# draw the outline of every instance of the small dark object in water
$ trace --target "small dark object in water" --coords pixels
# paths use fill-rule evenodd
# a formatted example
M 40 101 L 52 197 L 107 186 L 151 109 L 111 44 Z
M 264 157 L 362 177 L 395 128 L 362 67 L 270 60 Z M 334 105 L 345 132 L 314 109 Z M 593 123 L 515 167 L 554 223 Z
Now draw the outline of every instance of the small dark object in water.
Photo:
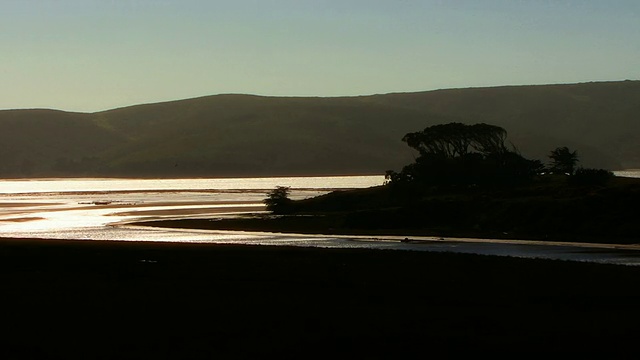
M 400 241 L 404 243 L 410 242 L 410 239 L 405 237 L 403 240 Z

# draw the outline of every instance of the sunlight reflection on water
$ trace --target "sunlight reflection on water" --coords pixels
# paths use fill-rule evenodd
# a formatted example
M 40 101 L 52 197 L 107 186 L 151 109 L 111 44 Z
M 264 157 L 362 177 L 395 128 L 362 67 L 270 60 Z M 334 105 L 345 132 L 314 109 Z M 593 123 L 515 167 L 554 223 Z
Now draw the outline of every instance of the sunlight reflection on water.
M 268 192 L 276 186 L 284 185 L 292 187 L 291 198 L 298 199 L 320 195 L 335 189 L 361 188 L 380 185 L 384 180 L 383 176 L 359 177 L 216 179 L 129 180 L 125 179 L 52 179 L 46 180 L 0 181 L 0 237 L 102 240 L 219 243 L 259 245 L 282 245 L 339 248 L 359 248 L 448 252 L 597 262 L 627 265 L 640 265 L 639 251 L 607 249 L 579 248 L 572 246 L 550 246 L 448 241 L 423 241 L 419 243 L 403 243 L 393 238 L 348 237 L 204 231 L 108 225 L 119 222 L 176 218 L 208 218 L 238 213 L 243 207 L 255 212 Z
M 630 169 L 628 170 L 615 171 L 613 172 L 616 176 L 625 177 L 640 178 L 640 169 Z
M 170 218 L 201 217 L 218 214 L 260 211 L 263 207 L 262 201 L 270 190 L 278 186 L 291 186 L 291 199 L 300 199 L 320 195 L 336 189 L 363 188 L 382 184 L 385 176 L 341 176 L 341 177 L 209 179 L 58 179 L 32 180 L 0 180 L 0 236 L 22 236 L 26 234 L 35 237 L 75 238 L 80 237 L 89 239 L 114 237 L 118 235 L 113 227 L 106 227 L 107 224 L 125 221 Z M 156 238 L 167 235 L 141 230 L 125 235 L 130 240 Z
M 370 176 L 343 176 L 321 177 L 279 177 L 257 178 L 231 178 L 165 179 L 35 179 L 9 180 L 0 180 L 0 192 L 4 194 L 58 192 L 89 192 L 142 191 L 147 192 L 165 190 L 219 190 L 259 190 L 272 189 L 278 186 L 286 186 L 296 189 L 337 189 L 360 188 L 381 185 L 384 180 L 384 175 L 374 175 Z

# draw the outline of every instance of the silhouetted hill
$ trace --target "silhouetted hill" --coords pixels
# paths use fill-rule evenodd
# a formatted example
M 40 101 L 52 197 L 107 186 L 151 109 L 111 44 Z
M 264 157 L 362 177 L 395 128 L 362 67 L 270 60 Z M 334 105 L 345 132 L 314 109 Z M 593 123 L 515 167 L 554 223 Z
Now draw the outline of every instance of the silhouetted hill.
M 31 176 L 74 175 L 92 175 L 95 168 L 99 169 L 102 154 L 110 149 L 125 145 L 125 139 L 119 134 L 96 125 L 92 115 L 49 110 L 10 110 L 0 112 L 0 177 Z
M 0 177 L 41 176 L 249 176 L 321 174 L 380 174 L 389 169 L 397 170 L 414 160 L 411 150 L 400 140 L 404 134 L 422 129 L 433 124 L 455 121 L 466 123 L 483 122 L 500 126 L 508 130 L 510 139 L 526 157 L 545 161 L 549 151 L 559 146 L 567 146 L 578 151 L 582 166 L 612 169 L 640 167 L 640 81 L 624 81 L 575 84 L 456 89 L 353 97 L 321 98 L 297 97 L 266 97 L 247 95 L 217 95 L 185 100 L 134 106 L 89 114 L 44 110 L 20 110 L 0 111 Z

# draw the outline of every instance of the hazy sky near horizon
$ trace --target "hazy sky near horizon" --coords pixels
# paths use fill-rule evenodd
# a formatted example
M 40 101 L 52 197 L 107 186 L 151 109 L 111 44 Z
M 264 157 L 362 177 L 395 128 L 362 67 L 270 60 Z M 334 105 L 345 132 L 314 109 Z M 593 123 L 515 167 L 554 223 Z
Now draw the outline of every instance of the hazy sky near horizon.
M 43 108 L 90 112 L 131 105 L 226 93 L 243 93 L 280 96 L 335 96 L 420 91 L 446 88 L 640 79 L 640 1 L 634 0 L 136 0 L 0 0 L 0 78 L 0 109 Z

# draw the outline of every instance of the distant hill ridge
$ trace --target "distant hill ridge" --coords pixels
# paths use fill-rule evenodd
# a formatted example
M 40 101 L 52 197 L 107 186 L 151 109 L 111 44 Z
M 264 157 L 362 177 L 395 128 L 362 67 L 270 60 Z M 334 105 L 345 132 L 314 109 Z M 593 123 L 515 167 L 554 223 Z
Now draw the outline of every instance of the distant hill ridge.
M 214 95 L 190 99 L 132 106 L 93 113 L 78 113 L 41 109 L 0 111 L 0 177 L 104 176 L 141 177 L 322 175 L 381 174 L 390 169 L 398 170 L 404 165 L 413 161 L 414 154 L 401 140 L 404 134 L 435 124 L 455 121 L 469 124 L 481 122 L 502 126 L 508 131 L 510 140 L 524 156 L 545 161 L 549 151 L 559 146 L 567 146 L 578 151 L 583 166 L 615 169 L 640 168 L 640 80 L 551 85 L 512 86 L 437 90 L 421 92 L 347 97 L 272 97 L 234 94 Z

